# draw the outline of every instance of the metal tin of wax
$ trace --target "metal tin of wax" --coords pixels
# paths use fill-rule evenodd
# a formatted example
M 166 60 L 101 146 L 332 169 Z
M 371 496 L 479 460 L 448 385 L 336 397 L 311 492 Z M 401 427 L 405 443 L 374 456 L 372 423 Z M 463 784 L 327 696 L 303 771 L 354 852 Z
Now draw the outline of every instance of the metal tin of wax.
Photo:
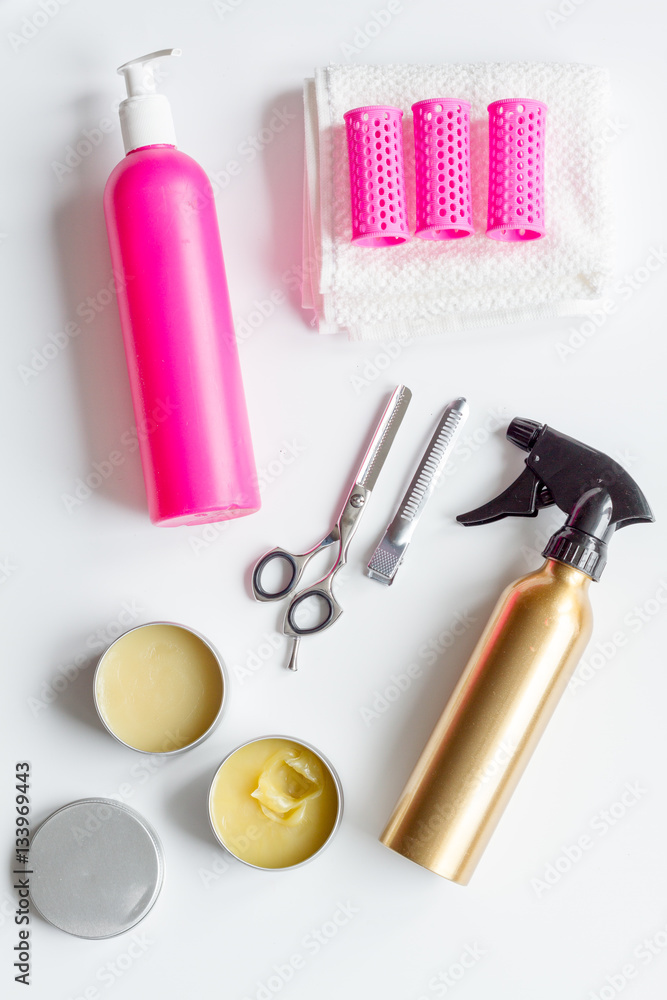
M 291 871 L 311 862 L 323 852 L 331 843 L 342 821 L 343 809 L 343 791 L 340 778 L 334 766 L 322 752 L 307 741 L 293 737 L 279 734 L 270 734 L 246 741 L 235 748 L 226 755 L 216 770 L 209 789 L 208 804 L 208 815 L 211 828 L 216 839 L 223 849 L 240 862 L 254 869 L 268 871 Z M 236 853 L 225 843 L 217 829 L 214 820 L 212 806 L 213 795 L 218 777 L 222 769 L 234 754 L 251 744 L 258 743 L 270 739 L 282 740 L 293 743 L 308 750 L 320 761 L 330 774 L 336 790 L 337 802 L 336 818 L 327 837 L 320 847 L 312 854 L 303 860 L 292 865 L 281 867 L 272 867 L 257 865 L 245 859 Z
M 133 627 L 116 638 L 100 657 L 97 664 L 93 681 L 93 695 L 96 709 L 101 722 L 105 728 L 118 742 L 135 751 L 153 756 L 170 757 L 183 753 L 202 743 L 219 725 L 226 705 L 228 685 L 228 678 L 224 661 L 215 647 L 204 635 L 189 627 L 176 622 L 166 621 L 155 621 Z M 210 724 L 197 736 L 183 745 L 179 745 L 178 734 L 168 733 L 165 741 L 166 749 L 149 749 L 136 746 L 129 742 L 116 732 L 111 722 L 105 715 L 104 709 L 101 703 L 100 682 L 106 663 L 112 653 L 130 634 L 149 629 L 155 626 L 161 626 L 181 630 L 198 641 L 210 653 L 220 680 L 220 692 L 213 709 Z
M 86 939 L 104 939 L 123 933 L 143 919 L 153 906 L 161 890 L 164 874 L 164 856 L 159 838 L 148 822 L 134 810 L 112 799 L 88 798 L 73 802 L 52 813 L 38 828 L 33 836 L 30 851 L 30 896 L 35 909 L 51 924 L 70 934 Z

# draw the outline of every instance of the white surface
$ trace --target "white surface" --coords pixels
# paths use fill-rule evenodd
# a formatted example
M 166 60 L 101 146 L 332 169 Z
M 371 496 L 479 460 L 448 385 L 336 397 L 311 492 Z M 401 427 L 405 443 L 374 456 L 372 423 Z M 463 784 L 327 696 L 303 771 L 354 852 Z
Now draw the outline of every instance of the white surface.
M 218 5 L 157 0 L 70 0 L 15 52 L 8 38 L 39 5 L 8 0 L 2 5 L 3 83 L 2 237 L 3 573 L 3 840 L 6 860 L 12 840 L 14 760 L 31 760 L 33 822 L 76 797 L 120 794 L 156 826 L 164 842 L 167 870 L 163 894 L 138 931 L 151 944 L 131 946 L 132 934 L 98 943 L 68 937 L 34 917 L 32 998 L 159 997 L 416 1000 L 449 994 L 462 1000 L 612 996 L 658 1000 L 667 985 L 665 730 L 665 541 L 664 266 L 652 250 L 664 246 L 664 15 L 655 1 L 586 0 L 552 27 L 545 3 L 407 3 L 355 58 L 383 63 L 528 58 L 608 64 L 617 101 L 611 129 L 620 246 L 616 311 L 572 355 L 559 356 L 573 329 L 558 320 L 407 347 L 372 382 L 352 383 L 386 361 L 382 348 L 312 335 L 297 307 L 302 195 L 301 84 L 316 65 L 341 60 L 378 3 L 235 0 Z M 658 524 L 625 529 L 615 540 L 604 580 L 595 588 L 596 642 L 614 654 L 577 693 L 567 693 L 470 887 L 459 888 L 389 853 L 376 839 L 502 585 L 535 564 L 555 516 L 461 530 L 452 516 L 487 499 L 519 471 L 522 457 L 483 425 L 502 426 L 516 413 L 541 420 L 622 458 L 654 504 Z M 119 63 L 163 45 L 183 46 L 163 85 L 172 103 L 180 145 L 218 178 L 218 206 L 243 364 L 257 456 L 265 481 L 263 512 L 220 529 L 157 529 L 148 523 L 115 302 L 104 305 L 111 276 L 101 205 L 103 183 L 123 151 L 113 103 L 124 96 Z M 138 605 L 137 620 L 177 619 L 200 630 L 220 646 L 234 676 L 227 716 L 217 733 L 201 747 L 149 773 L 145 760 L 112 741 L 92 714 L 90 665 L 36 717 L 28 702 L 79 656 L 93 657 L 99 630 L 110 638 L 125 602 Z M 205 790 L 218 761 L 240 741 L 278 729 L 317 744 L 337 764 L 346 792 L 346 817 L 334 844 L 316 863 L 289 874 L 266 874 L 232 864 L 205 887 L 201 874 L 223 861 L 206 823 Z M 402 380 L 415 398 L 355 541 L 341 597 L 346 613 L 329 633 L 302 644 L 300 674 L 284 672 L 284 645 L 243 681 L 237 670 L 251 658 L 266 655 L 280 610 L 254 604 L 245 589 L 249 565 L 270 545 L 307 548 L 327 527 L 386 393 Z M 470 446 L 451 464 L 452 475 L 432 501 L 394 586 L 386 591 L 361 574 L 444 402 L 460 393 L 471 401 Z M 0 896 L 0 962 L 10 998 L 27 995 L 12 979 L 12 904 L 6 864 Z M 117 449 L 124 461 L 85 502 L 68 513 L 62 496 Z M 594 846 L 540 897 L 531 883 L 584 833 Z M 74 320 L 82 331 L 25 385 L 18 368 Z M 423 671 L 400 698 L 367 725 L 361 713 L 412 662 Z M 457 613 L 476 620 L 434 664 L 422 648 L 450 626 Z M 646 789 L 604 835 L 598 813 L 619 800 L 628 781 Z M 99 143 L 68 173 L 53 168 L 88 129 Z M 485 952 L 452 988 L 442 979 L 468 946 Z M 298 952 L 305 963 L 281 989 L 269 993 L 265 983 Z M 311 934 L 337 917 L 342 925 L 324 947 Z M 224 190 L 220 182 L 231 159 L 241 166 Z M 621 990 L 622 967 L 631 961 L 637 973 Z M 656 939 L 658 955 L 642 950 L 644 939 Z M 356 908 L 347 924 L 340 903 Z

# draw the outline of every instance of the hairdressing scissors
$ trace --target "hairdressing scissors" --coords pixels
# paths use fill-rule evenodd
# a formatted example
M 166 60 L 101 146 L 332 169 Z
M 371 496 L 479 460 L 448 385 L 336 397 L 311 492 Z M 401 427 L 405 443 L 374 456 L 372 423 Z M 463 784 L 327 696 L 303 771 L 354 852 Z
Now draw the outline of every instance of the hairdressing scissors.
M 293 647 L 288 667 L 292 670 L 297 670 L 297 652 L 301 637 L 318 633 L 330 627 L 344 611 L 335 598 L 332 588 L 335 575 L 346 562 L 348 549 L 411 398 L 411 391 L 401 384 L 395 390 L 376 428 L 371 442 L 357 473 L 344 505 L 332 529 L 319 543 L 303 554 L 295 554 L 279 547 L 273 549 L 260 558 L 253 570 L 252 587 L 255 600 L 262 602 L 279 601 L 293 594 L 286 611 L 283 624 L 283 634 L 293 640 Z M 335 544 L 339 547 L 334 564 L 327 574 L 311 586 L 295 593 L 307 565 L 313 557 L 323 550 Z M 267 566 L 274 561 L 282 562 L 288 574 L 287 582 L 280 590 L 268 591 L 262 584 L 262 577 Z M 317 607 L 320 613 L 315 624 L 307 625 L 298 623 L 297 611 L 309 602 Z

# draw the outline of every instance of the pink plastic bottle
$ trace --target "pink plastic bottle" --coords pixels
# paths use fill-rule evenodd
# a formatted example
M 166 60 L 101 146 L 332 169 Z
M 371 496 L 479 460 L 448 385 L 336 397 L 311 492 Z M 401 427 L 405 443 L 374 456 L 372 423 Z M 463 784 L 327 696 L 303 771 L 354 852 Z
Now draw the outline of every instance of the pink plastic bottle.
M 196 524 L 248 515 L 261 507 L 212 187 L 204 171 L 194 160 L 177 150 L 170 107 L 166 97 L 155 92 L 153 60 L 164 55 L 180 55 L 180 50 L 163 50 L 129 62 L 118 70 L 125 75 L 129 97 L 119 106 L 126 157 L 112 172 L 105 189 L 104 206 L 147 495 L 151 520 L 158 525 Z

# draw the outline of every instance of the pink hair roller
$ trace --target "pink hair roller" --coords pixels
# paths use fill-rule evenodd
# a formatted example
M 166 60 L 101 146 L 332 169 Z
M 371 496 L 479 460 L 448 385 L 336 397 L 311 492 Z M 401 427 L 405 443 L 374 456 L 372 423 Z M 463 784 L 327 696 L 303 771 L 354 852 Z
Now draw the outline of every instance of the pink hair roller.
M 416 235 L 424 239 L 437 240 L 457 239 L 471 235 L 474 231 L 471 204 L 470 159 L 470 104 L 462 99 L 437 99 L 421 100 L 412 105 L 414 132 L 416 176 Z
M 398 245 L 410 239 L 407 220 L 402 131 L 402 110 L 389 106 L 365 106 L 345 112 L 349 164 L 352 226 L 352 242 L 358 246 L 376 247 Z
M 544 214 L 544 144 L 547 105 L 539 101 L 528 99 L 497 100 L 489 105 L 489 174 L 487 236 L 496 240 L 510 242 L 538 239 L 545 235 Z

